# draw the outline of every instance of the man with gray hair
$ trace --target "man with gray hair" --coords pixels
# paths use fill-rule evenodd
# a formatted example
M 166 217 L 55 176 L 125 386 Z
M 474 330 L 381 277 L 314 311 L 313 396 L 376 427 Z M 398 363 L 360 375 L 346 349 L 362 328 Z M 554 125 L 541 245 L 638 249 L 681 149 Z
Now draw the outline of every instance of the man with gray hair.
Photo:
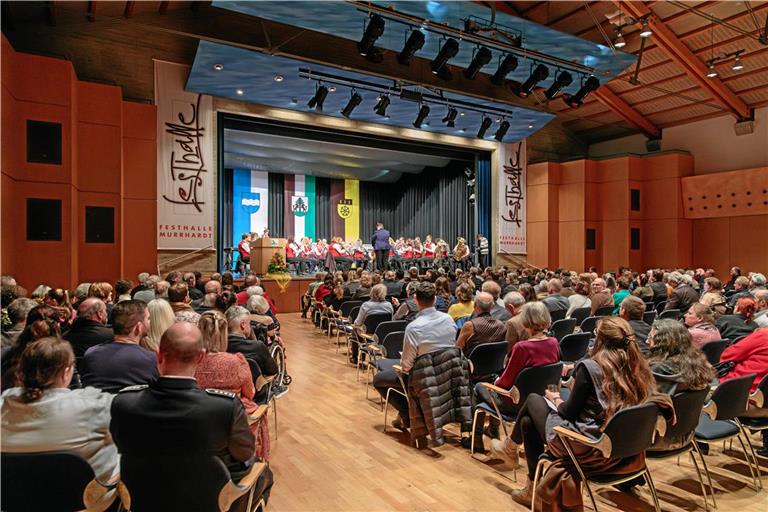
M 190 298 L 193 301 L 202 299 L 204 293 L 196 287 L 197 282 L 195 274 L 192 272 L 186 272 L 183 276 L 183 280 L 187 285 Z
M 39 304 L 36 301 L 23 297 L 14 299 L 7 307 L 7 311 L 11 326 L 7 329 L 3 329 L 1 336 L 2 337 L 1 346 L 4 348 L 13 346 L 26 325 L 26 319 L 30 311 Z
M 80 303 L 88 297 L 88 293 L 92 283 L 80 283 L 76 288 L 73 295 L 72 307 L 76 309 L 78 308 L 78 304 Z
M 550 313 L 558 311 L 568 310 L 570 306 L 569 300 L 561 295 L 562 284 L 559 279 L 551 279 L 548 283 L 547 289 L 548 293 L 547 297 L 542 300 L 542 302 L 547 308 Z
M 461 348 L 465 355 L 469 356 L 474 348 L 484 343 L 503 341 L 506 334 L 506 327 L 503 321 L 491 317 L 491 309 L 496 305 L 492 295 L 486 292 L 480 292 L 475 296 L 474 303 L 474 311 L 471 319 L 465 322 L 461 329 L 456 343 L 459 348 Z
M 106 304 L 100 299 L 93 297 L 89 297 L 80 303 L 78 310 L 78 314 L 70 330 L 63 335 L 64 339 L 70 342 L 77 362 L 81 360 L 87 349 L 93 346 L 108 342 L 112 340 L 114 336 L 112 328 L 106 326 L 108 317 Z
M 523 325 L 520 316 L 522 308 L 526 301 L 521 293 L 514 291 L 506 294 L 504 298 L 505 307 L 512 317 L 506 322 L 506 332 L 505 339 L 508 344 L 508 353 L 511 353 L 514 344 L 520 341 L 530 339 L 530 332 Z
M 699 294 L 690 285 L 685 283 L 685 280 L 680 272 L 675 271 L 670 273 L 668 280 L 670 286 L 673 290 L 668 299 L 665 306 L 665 310 L 678 309 L 681 313 L 685 313 L 695 303 L 699 301 Z
M 232 353 L 241 353 L 250 364 L 254 383 L 258 389 L 264 384 L 264 380 L 278 373 L 278 368 L 267 347 L 261 340 L 253 339 L 253 331 L 251 325 L 251 315 L 247 309 L 241 306 L 231 306 L 225 313 L 229 330 L 227 352 Z M 255 398 L 257 402 L 260 397 L 258 393 Z M 266 393 L 266 387 L 261 391 Z
M 144 282 L 144 288 L 136 292 L 133 296 L 134 300 L 139 300 L 148 303 L 156 298 L 155 295 L 155 290 L 156 284 L 160 281 L 160 277 L 157 275 L 150 275 Z
M 766 277 L 761 273 L 754 272 L 750 274 L 750 284 L 749 288 L 753 295 L 754 295 L 756 291 L 761 290 L 766 290 Z
M 131 289 L 130 294 L 132 299 L 134 299 L 136 294 L 140 291 L 146 289 L 146 283 L 150 276 L 149 272 L 142 272 L 137 275 L 137 285 Z

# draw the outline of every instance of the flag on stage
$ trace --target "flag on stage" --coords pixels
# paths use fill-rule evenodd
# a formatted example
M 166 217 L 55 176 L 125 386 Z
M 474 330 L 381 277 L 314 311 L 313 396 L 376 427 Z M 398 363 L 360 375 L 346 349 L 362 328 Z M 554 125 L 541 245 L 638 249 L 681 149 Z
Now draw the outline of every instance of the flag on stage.
M 232 247 L 236 247 L 240 241 L 243 233 L 254 232 L 260 235 L 268 225 L 268 173 L 246 169 L 233 169 L 233 214 Z
M 331 180 L 331 203 L 333 208 L 331 213 L 332 219 L 331 225 L 332 229 L 332 236 L 339 236 L 349 242 L 353 242 L 359 238 L 360 208 L 359 180 Z
M 284 181 L 284 195 L 285 199 L 284 226 L 285 236 L 292 237 L 297 241 L 304 237 L 315 238 L 316 228 L 316 185 L 314 176 L 298 175 L 286 175 Z

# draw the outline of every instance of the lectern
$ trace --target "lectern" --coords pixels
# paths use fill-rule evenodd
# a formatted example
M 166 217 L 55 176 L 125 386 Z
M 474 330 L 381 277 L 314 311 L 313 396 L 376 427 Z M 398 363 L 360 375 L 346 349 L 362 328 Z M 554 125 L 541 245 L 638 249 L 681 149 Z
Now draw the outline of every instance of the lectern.
M 286 257 L 285 248 L 287 244 L 287 239 L 277 238 L 260 238 L 251 242 L 251 252 L 250 256 L 251 262 L 251 271 L 257 274 L 262 275 L 267 274 L 269 264 L 275 253 L 276 252 L 280 253 L 284 262 Z

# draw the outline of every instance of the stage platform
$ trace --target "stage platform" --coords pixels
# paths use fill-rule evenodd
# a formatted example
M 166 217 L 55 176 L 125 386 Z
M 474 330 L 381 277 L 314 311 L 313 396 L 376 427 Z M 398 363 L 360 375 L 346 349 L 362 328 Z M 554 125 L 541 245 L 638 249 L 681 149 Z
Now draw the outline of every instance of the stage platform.
M 261 285 L 269 296 L 275 301 L 278 313 L 295 313 L 301 311 L 301 296 L 307 291 L 309 284 L 315 280 L 315 276 L 291 276 L 290 281 L 280 281 L 267 277 L 261 277 Z M 243 279 L 235 279 L 236 286 L 241 287 L 243 283 Z

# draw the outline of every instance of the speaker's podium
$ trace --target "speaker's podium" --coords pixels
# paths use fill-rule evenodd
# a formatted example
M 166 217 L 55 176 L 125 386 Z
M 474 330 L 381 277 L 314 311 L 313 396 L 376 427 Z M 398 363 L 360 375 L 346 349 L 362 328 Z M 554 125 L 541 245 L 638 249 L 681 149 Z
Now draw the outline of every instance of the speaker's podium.
M 267 274 L 269 264 L 275 253 L 276 252 L 280 253 L 284 262 L 286 254 L 285 249 L 288 240 L 280 238 L 260 238 L 251 242 L 250 266 L 252 272 L 262 275 Z

